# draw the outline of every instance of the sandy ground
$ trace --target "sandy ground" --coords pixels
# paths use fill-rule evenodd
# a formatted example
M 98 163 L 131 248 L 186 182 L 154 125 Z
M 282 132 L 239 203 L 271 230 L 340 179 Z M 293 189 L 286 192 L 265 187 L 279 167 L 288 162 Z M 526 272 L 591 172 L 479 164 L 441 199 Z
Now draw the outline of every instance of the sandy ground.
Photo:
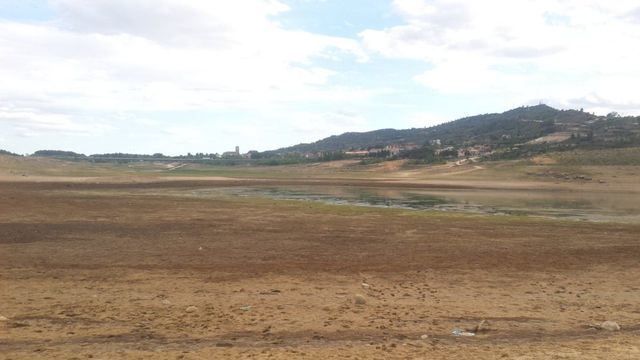
M 0 359 L 116 359 L 320 358 L 331 359 L 640 359 L 640 225 L 608 224 L 570 222 L 514 217 L 495 217 L 365 208 L 247 198 L 202 198 L 175 195 L 177 190 L 190 191 L 200 183 L 175 181 L 145 184 L 0 183 L 0 316 Z M 485 319 L 488 330 L 471 337 L 452 336 L 452 329 L 472 329 Z M 611 332 L 589 327 L 609 319 L 620 323 L 621 331 Z

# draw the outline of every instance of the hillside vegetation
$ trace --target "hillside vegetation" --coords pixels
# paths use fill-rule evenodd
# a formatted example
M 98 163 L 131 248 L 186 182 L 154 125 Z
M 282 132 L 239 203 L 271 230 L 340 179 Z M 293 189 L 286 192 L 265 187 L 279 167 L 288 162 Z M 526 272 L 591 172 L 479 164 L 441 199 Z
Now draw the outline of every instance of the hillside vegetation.
M 582 165 L 586 166 L 595 165 L 600 165 L 623 166 L 629 165 L 640 166 L 640 147 L 632 147 L 630 148 L 598 149 L 594 150 L 575 150 L 571 151 L 554 153 L 551 157 L 559 164 L 570 165 Z
M 468 159 L 479 159 L 502 160 L 528 158 L 556 151 L 570 151 L 578 149 L 607 149 L 633 147 L 640 147 L 640 117 L 623 117 L 615 113 L 599 116 L 579 110 L 558 110 L 544 104 L 518 108 L 501 113 L 477 115 L 460 119 L 428 128 L 397 129 L 383 129 L 362 133 L 351 132 L 333 136 L 308 144 L 302 144 L 265 152 L 251 151 L 245 154 L 211 154 L 201 153 L 176 156 L 167 156 L 160 153 L 149 155 L 114 153 L 86 155 L 63 150 L 41 150 L 34 153 L 35 157 L 49 157 L 67 160 L 87 160 L 94 163 L 187 162 L 220 165 L 288 165 L 301 163 L 326 162 L 359 157 L 365 165 L 393 159 L 411 159 L 415 164 L 438 163 Z
M 387 129 L 358 133 L 352 132 L 326 138 L 310 144 L 301 144 L 272 151 L 277 154 L 340 151 L 381 147 L 397 144 L 413 144 L 421 146 L 436 142 L 442 146 L 459 146 L 488 145 L 494 148 L 501 148 L 517 146 L 556 133 L 566 133 L 566 144 L 583 147 L 590 146 L 612 146 L 640 144 L 640 117 L 621 117 L 614 113 L 604 116 L 598 116 L 578 110 L 558 110 L 546 105 L 539 105 L 529 107 L 523 107 L 497 114 L 485 114 L 460 119 L 429 128 L 416 128 L 400 130 Z M 550 143 L 542 141 L 536 145 Z
M 13 156 L 19 156 L 21 155 L 17 154 L 4 150 L 0 149 L 0 155 Z

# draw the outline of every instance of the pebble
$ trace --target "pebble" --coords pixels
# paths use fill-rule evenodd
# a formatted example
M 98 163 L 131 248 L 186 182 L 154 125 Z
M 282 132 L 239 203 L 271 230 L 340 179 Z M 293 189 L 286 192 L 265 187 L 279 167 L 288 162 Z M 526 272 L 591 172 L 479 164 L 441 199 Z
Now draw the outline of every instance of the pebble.
M 160 302 L 164 305 L 170 305 L 172 304 L 171 301 L 167 300 L 169 299 L 164 299 Z
M 604 321 L 600 326 L 601 329 L 609 331 L 619 331 L 620 329 L 620 327 L 618 323 L 613 321 Z
M 475 336 L 475 333 L 456 328 L 457 329 L 453 329 L 452 334 L 455 336 L 459 336 L 468 337 Z
M 426 334 L 424 334 L 420 336 L 420 339 L 425 340 L 429 338 L 430 337 Z
M 366 304 L 366 300 L 364 296 L 359 294 L 356 294 L 354 298 L 354 301 L 356 305 L 364 305 Z
M 185 311 L 188 313 L 192 313 L 198 311 L 198 308 L 195 306 L 191 306 L 187 307 Z
M 4 322 L 9 320 L 7 317 L 0 315 L 0 322 Z

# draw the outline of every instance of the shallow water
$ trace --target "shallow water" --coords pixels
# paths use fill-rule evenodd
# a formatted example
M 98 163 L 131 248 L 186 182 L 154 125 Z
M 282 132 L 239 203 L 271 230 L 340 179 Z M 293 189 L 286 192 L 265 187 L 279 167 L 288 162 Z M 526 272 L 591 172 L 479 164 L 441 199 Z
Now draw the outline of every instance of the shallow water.
M 312 201 L 338 205 L 345 205 L 422 210 L 502 215 L 537 216 L 588 221 L 607 221 L 640 223 L 640 194 L 632 193 L 551 191 L 545 190 L 532 191 L 510 190 L 445 190 L 431 191 L 379 188 L 366 188 L 347 186 L 328 187 L 310 186 L 296 186 L 294 187 L 267 187 L 207 189 L 195 190 L 194 195 L 201 197 L 221 192 L 229 195 L 245 197 L 262 197 L 281 200 Z

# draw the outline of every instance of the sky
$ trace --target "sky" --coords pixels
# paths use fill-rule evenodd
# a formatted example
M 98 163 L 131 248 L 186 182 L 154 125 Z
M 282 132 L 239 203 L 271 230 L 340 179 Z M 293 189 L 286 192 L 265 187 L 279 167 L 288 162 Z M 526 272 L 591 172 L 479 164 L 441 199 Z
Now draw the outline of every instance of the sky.
M 88 154 L 117 152 L 178 154 L 225 152 L 240 146 L 242 151 L 275 149 L 350 131 L 431 126 L 470 115 L 505 111 L 519 106 L 543 103 L 562 109 L 579 109 L 600 114 L 616 111 L 625 115 L 640 115 L 640 2 L 629 0 L 232 0 L 0 0 L 0 149 L 27 154 L 40 149 L 64 149 Z

